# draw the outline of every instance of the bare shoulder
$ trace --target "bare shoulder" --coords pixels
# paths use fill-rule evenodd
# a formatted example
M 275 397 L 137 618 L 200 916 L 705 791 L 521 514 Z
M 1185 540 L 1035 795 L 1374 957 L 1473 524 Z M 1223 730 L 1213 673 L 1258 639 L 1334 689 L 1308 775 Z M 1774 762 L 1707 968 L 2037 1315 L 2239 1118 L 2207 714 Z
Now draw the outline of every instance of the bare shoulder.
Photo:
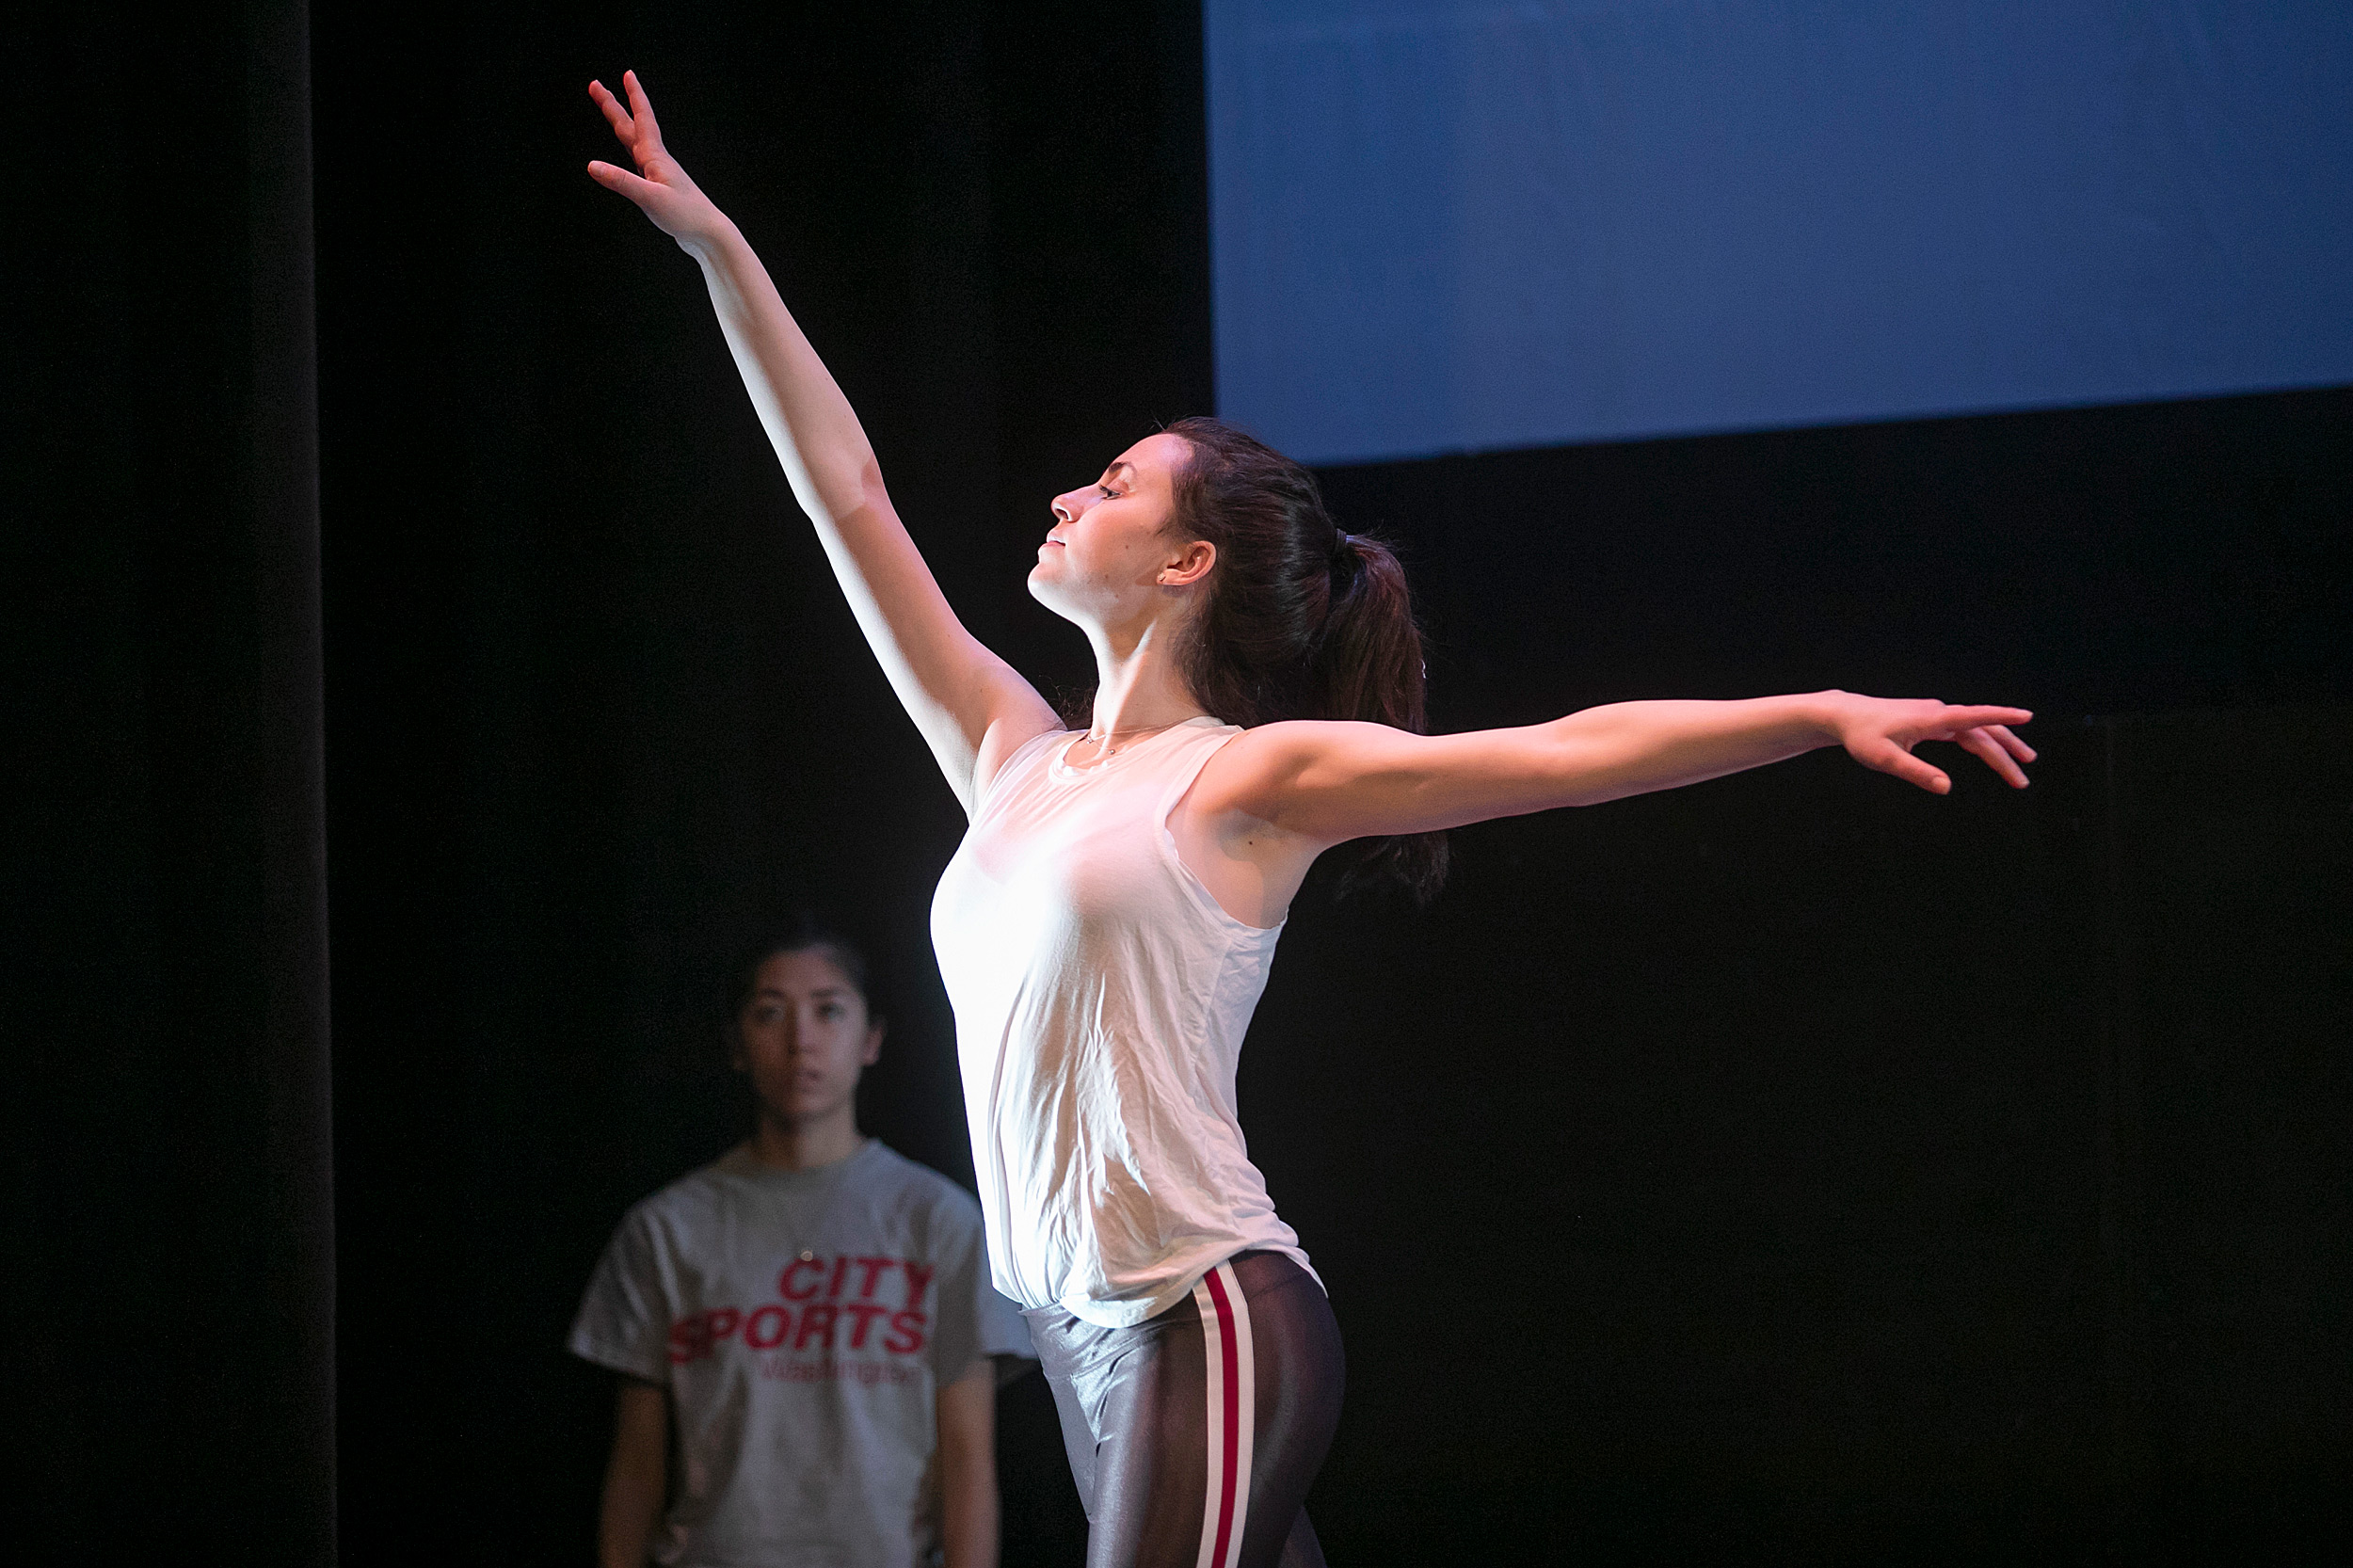
M 1289 720 L 1267 724 L 1247 730 L 1225 750 L 1248 765 L 1299 768 L 1323 763 L 1340 766 L 1383 765 L 1423 749 L 1441 738 L 1419 734 L 1377 722 L 1343 720 Z
M 1288 720 L 1251 728 L 1221 748 L 1204 768 L 1193 792 L 1193 806 L 1212 813 L 1238 812 L 1271 822 L 1278 821 L 1284 802 L 1302 789 L 1322 788 L 1369 771 L 1396 766 L 1427 738 L 1378 723 L 1334 720 Z
M 1376 744 L 1380 735 L 1401 733 L 1382 725 L 1350 721 L 1284 720 L 1249 728 L 1219 750 L 1203 771 L 1205 783 L 1214 775 L 1234 777 L 1291 771 L 1353 746 Z
M 1025 686 L 987 726 L 972 757 L 968 792 L 962 799 L 968 812 L 974 808 L 1007 762 L 1039 736 L 1063 732 L 1064 727 L 1051 709 Z M 1031 699 L 1025 703 L 1017 698 L 1024 694 Z

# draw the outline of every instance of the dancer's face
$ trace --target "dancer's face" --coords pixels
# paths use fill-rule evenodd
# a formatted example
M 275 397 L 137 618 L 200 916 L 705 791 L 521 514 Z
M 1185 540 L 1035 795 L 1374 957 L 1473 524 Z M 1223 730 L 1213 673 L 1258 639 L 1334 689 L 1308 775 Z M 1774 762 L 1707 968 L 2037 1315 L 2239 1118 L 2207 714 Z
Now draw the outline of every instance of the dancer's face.
M 774 953 L 759 968 L 752 994 L 737 1016 L 736 1067 L 747 1074 L 760 1104 L 777 1120 L 795 1126 L 822 1120 L 849 1106 L 863 1068 L 877 1060 L 884 1030 L 870 1018 L 865 1000 L 837 961 L 823 949 Z
M 1204 541 L 1179 540 L 1168 532 L 1175 473 L 1190 456 L 1190 445 L 1181 438 L 1161 432 L 1135 444 L 1120 455 L 1095 484 L 1059 495 L 1050 504 L 1054 520 L 1028 579 L 1032 594 L 1054 612 L 1081 624 L 1106 627 L 1155 617 L 1179 606 L 1190 588 L 1207 575 L 1215 558 L 1214 547 Z

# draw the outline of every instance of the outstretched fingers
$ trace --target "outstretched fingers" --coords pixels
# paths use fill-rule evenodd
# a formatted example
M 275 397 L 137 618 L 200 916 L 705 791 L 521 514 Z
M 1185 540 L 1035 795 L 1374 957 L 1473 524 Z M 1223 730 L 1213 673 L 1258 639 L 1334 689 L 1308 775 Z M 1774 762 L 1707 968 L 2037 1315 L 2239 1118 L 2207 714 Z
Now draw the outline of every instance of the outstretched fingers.
M 592 160 L 586 170 L 600 184 L 632 200 L 658 228 L 690 248 L 725 229 L 725 220 L 663 145 L 651 106 L 633 70 L 623 74 L 626 104 L 600 81 L 590 83 L 589 94 L 635 164 L 633 171 L 615 161 Z
M 2037 752 L 2021 738 L 2013 734 L 2005 725 L 1985 726 L 1986 732 L 1993 736 L 2009 755 L 2024 762 L 2031 762 L 2037 760 Z
M 1994 773 L 2014 788 L 2025 788 L 2028 781 L 2017 758 L 1995 731 L 1997 726 L 1967 729 L 1954 738 L 1963 749 L 1986 763 Z
M 2001 706 L 1947 707 L 1936 738 L 1949 739 L 1978 759 L 2012 788 L 2026 788 L 2028 780 L 2020 763 L 2034 761 L 2036 752 L 2009 729 L 2008 725 L 2027 723 L 2032 717 L 2030 711 Z
M 1849 748 L 1857 760 L 1879 771 L 1885 772 L 1931 792 L 1945 794 L 1950 792 L 1950 779 L 1944 772 L 1916 757 L 1891 739 L 1881 736 L 1863 744 Z
M 2028 723 L 2032 717 L 2030 711 L 2006 706 L 1966 706 L 1945 705 L 1935 717 L 1931 728 L 1919 731 L 1923 738 L 1948 739 L 1957 738 L 1962 731 L 1988 727 Z
M 587 167 L 587 172 L 601 184 L 644 206 L 659 188 L 654 182 L 648 181 L 636 174 L 601 160 L 592 160 Z
M 632 69 L 624 71 L 623 85 L 628 97 L 632 119 L 651 146 L 658 148 L 661 144 L 661 134 L 650 103 Z
M 621 81 L 629 101 L 626 107 L 600 81 L 591 80 L 588 92 L 619 140 L 630 149 L 632 156 L 641 168 L 662 152 L 660 130 L 649 102 L 632 71 L 626 71 Z
M 2008 706 L 1960 706 L 1927 700 L 1898 701 L 1852 697 L 1846 706 L 1840 735 L 1850 754 L 1862 763 L 1938 794 L 1949 793 L 1953 784 L 1949 775 L 1911 754 L 1913 747 L 1925 742 L 1954 742 L 2014 788 L 2024 788 L 2028 781 L 2021 764 L 2035 760 L 2036 752 L 2007 727 L 2031 721 L 2030 711 Z
M 635 127 L 631 116 L 610 90 L 600 81 L 593 79 L 588 88 L 589 94 L 619 139 L 625 144 L 632 144 L 635 136 Z

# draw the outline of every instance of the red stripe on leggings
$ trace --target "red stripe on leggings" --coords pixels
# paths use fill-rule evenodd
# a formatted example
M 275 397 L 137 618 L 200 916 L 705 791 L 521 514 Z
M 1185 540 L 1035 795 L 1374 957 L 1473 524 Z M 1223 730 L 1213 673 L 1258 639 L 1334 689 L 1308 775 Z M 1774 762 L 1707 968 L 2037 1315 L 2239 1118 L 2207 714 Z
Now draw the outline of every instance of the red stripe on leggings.
M 1232 1320 L 1232 1309 L 1218 1271 L 1213 1269 L 1206 1277 L 1218 1311 L 1218 1329 L 1226 1372 L 1223 1386 L 1225 1443 L 1223 1452 L 1224 1486 L 1211 1561 L 1221 1568 L 1226 1563 L 1236 1499 L 1240 1412 L 1239 1379 L 1235 1371 L 1238 1349 Z

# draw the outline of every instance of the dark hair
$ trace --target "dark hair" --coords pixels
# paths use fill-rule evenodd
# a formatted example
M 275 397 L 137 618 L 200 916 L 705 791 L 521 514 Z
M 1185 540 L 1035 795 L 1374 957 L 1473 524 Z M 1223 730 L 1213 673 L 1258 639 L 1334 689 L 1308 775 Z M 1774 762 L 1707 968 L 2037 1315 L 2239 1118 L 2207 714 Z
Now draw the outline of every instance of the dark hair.
M 1208 584 L 1208 600 L 1178 660 L 1192 695 L 1213 715 L 1244 728 L 1288 718 L 1367 720 L 1418 733 L 1425 728 L 1423 648 L 1401 564 L 1381 540 L 1342 532 L 1328 513 L 1311 472 L 1239 429 L 1212 418 L 1193 416 L 1166 426 L 1189 444 L 1192 456 L 1174 474 L 1171 531 L 1215 545 L 1218 558 Z M 1394 876 L 1425 902 L 1444 880 L 1449 855 L 1442 832 L 1368 840 L 1361 862 L 1342 887 L 1376 876 Z
M 780 954 L 803 952 L 820 952 L 837 965 L 866 1006 L 871 1022 L 879 1018 L 871 985 L 869 966 L 861 948 L 814 913 L 803 912 L 745 948 L 731 970 L 725 1028 L 730 1037 L 744 1008 L 756 993 L 760 971 L 769 960 Z

